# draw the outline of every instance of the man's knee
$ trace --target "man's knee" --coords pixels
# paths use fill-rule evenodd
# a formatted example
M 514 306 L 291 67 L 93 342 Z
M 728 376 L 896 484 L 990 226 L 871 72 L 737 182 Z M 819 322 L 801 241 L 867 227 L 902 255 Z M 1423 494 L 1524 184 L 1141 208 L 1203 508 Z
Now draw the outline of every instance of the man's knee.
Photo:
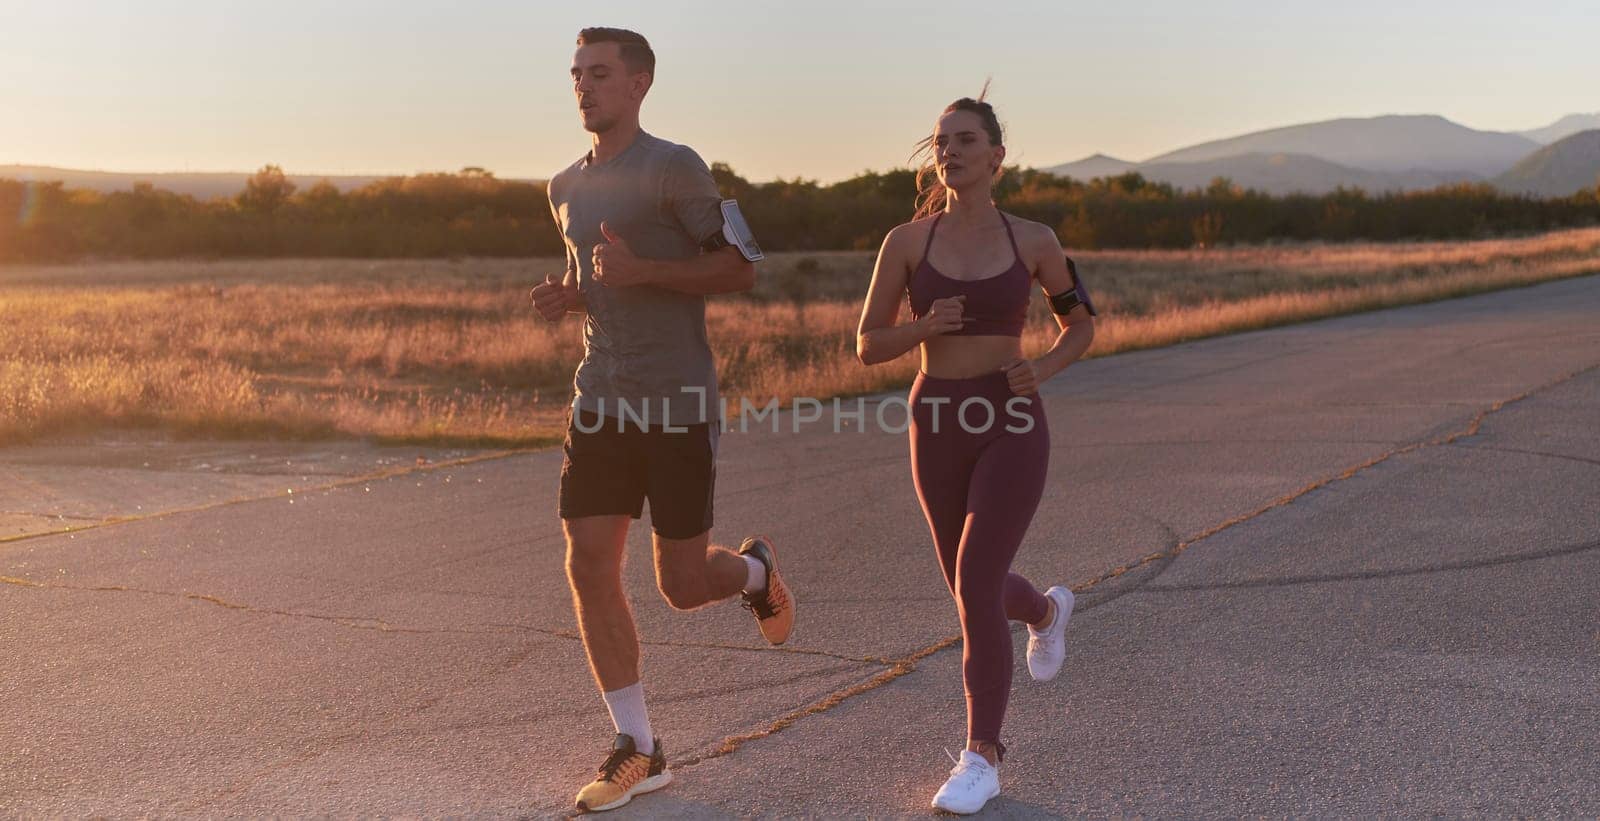
M 703 579 L 693 574 L 664 565 L 658 571 L 658 587 L 663 597 L 670 606 L 678 610 L 691 610 L 706 603 Z
M 580 593 L 598 589 L 619 583 L 621 576 L 620 561 L 606 556 L 569 548 L 566 564 L 566 570 L 570 585 Z
M 654 544 L 658 587 L 665 601 L 676 610 L 690 610 L 707 604 L 710 600 L 707 572 L 707 553 L 709 546 L 709 533 L 686 539 L 673 539 L 664 537 L 657 533 Z
M 573 589 L 579 593 L 621 585 L 622 542 L 625 538 L 625 529 L 592 525 L 578 526 L 568 523 L 567 538 L 566 574 Z

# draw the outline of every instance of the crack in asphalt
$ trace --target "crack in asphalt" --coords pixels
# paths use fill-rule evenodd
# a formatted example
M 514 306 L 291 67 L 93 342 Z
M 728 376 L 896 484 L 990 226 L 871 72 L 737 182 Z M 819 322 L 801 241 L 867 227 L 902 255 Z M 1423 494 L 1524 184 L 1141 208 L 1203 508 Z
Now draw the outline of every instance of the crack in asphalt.
M 0 536 L 0 545 L 66 534 L 72 534 L 119 525 L 160 519 L 187 513 L 203 511 L 281 497 L 276 492 L 271 495 L 239 497 L 192 506 L 169 509 L 147 514 L 97 518 L 88 524 L 13 536 Z M 309 485 L 295 492 L 307 495 L 320 491 L 326 491 L 374 481 L 380 481 L 417 474 L 423 474 L 485 462 L 539 452 L 541 448 L 519 448 L 510 450 L 485 453 L 419 466 L 410 465 L 347 478 L 334 482 L 317 485 Z
M 759 686 L 763 688 L 779 686 L 797 683 L 810 679 L 821 678 L 849 671 L 855 671 L 859 674 L 867 671 L 861 670 L 862 665 L 855 663 L 837 663 L 813 670 L 782 677 L 762 678 Z M 667 696 L 651 698 L 651 703 L 668 704 L 681 703 L 705 698 L 735 695 L 749 692 L 749 684 L 731 684 L 677 693 Z
M 1317 574 L 1228 582 L 1164 585 L 1144 584 L 1128 593 L 1176 593 L 1236 589 L 1286 587 L 1298 585 L 1388 579 L 1445 572 L 1480 569 L 1575 555 L 1600 548 L 1600 540 L 1516 554 L 1417 567 L 1328 574 Z
M 397 624 L 376 617 L 318 613 L 267 608 L 231 601 L 211 594 L 177 592 L 116 585 L 71 585 L 0 575 L 0 583 L 19 587 L 76 592 L 109 592 L 142 594 L 202 602 L 226 609 L 252 614 L 322 621 L 348 628 L 400 634 L 496 635 L 511 632 L 531 633 L 551 638 L 581 642 L 581 635 L 575 631 L 540 627 L 517 623 L 484 623 L 476 626 L 490 629 L 410 626 Z M 690 642 L 640 639 L 640 645 L 690 649 L 709 649 L 746 652 L 770 652 L 826 658 L 857 664 L 893 666 L 896 660 L 875 656 L 854 656 L 810 648 L 777 646 L 761 647 L 715 642 Z
M 1165 408 L 1233 408 L 1283 410 L 1314 410 L 1352 408 L 1375 409 L 1421 409 L 1467 407 L 1475 407 L 1476 403 L 1468 401 L 1412 402 L 1378 401 L 1313 401 L 1273 400 L 1253 401 L 1247 400 L 1231 401 L 1180 401 L 1164 399 L 1159 402 L 1159 406 Z M 1142 407 L 1152 406 L 1151 400 L 1102 399 L 1087 397 L 1074 397 L 1075 404 L 1085 405 L 1112 405 L 1133 404 Z
M 783 715 L 764 728 L 750 732 L 726 736 L 707 752 L 681 759 L 673 764 L 673 769 L 684 769 L 731 754 L 749 742 L 768 737 L 784 730 L 806 717 L 823 713 L 854 697 L 880 688 L 914 671 L 918 662 L 958 643 L 961 637 L 958 633 L 920 649 L 906 656 L 892 660 L 892 666 L 868 680 L 832 693 Z
M 452 723 L 432 725 L 417 729 L 429 732 L 459 732 L 497 728 L 513 725 L 536 725 L 549 719 L 571 717 L 571 710 L 562 707 L 544 710 L 535 710 L 509 716 L 505 718 L 479 721 L 460 721 Z M 812 679 L 828 677 L 856 669 L 859 665 L 843 663 L 835 664 L 780 677 L 762 677 L 762 684 L 783 685 L 799 683 Z M 651 696 L 650 705 L 680 703 L 693 700 L 748 692 L 748 685 L 730 685 L 722 687 L 709 688 L 661 697 Z M 390 735 L 413 734 L 419 730 L 391 730 Z
M 53 519 L 71 519 L 90 522 L 99 521 L 101 517 L 55 512 L 24 511 L 10 510 L 0 510 L 0 515 L 14 515 Z
M 1068 441 L 1058 446 L 1052 446 L 1051 451 L 1105 448 L 1128 448 L 1164 446 L 1221 445 L 1228 446 L 1274 444 L 1295 444 L 1378 445 L 1393 446 L 1397 444 L 1392 440 L 1337 439 L 1285 437 L 1275 438 L 1262 437 L 1245 439 L 1210 438 L 1180 439 L 1155 439 L 1139 441 Z
M 1315 491 L 1353 477 L 1394 457 L 1431 447 L 1452 445 L 1461 439 L 1476 435 L 1487 418 L 1508 406 L 1600 368 L 1600 364 L 1594 364 L 1566 373 L 1549 382 L 1508 398 L 1497 401 L 1477 412 L 1463 428 L 1441 436 L 1391 449 L 1331 476 L 1325 477 L 1277 498 L 1254 510 L 1231 518 L 1204 530 L 1165 549 L 1151 553 L 1139 559 L 1106 571 L 1088 581 L 1072 586 L 1073 592 L 1083 592 L 1108 581 L 1159 562 L 1173 559 L 1195 544 L 1299 499 Z
M 873 656 L 858 657 L 810 648 L 779 646 L 753 646 L 714 642 L 686 642 L 666 640 L 649 640 L 640 638 L 640 645 L 669 647 L 685 649 L 710 649 L 765 653 L 770 652 L 821 657 L 856 663 L 892 666 L 894 660 Z M 489 623 L 485 626 L 532 632 L 554 637 L 581 641 L 581 635 L 575 631 L 549 629 L 514 623 Z
M 371 617 L 289 611 L 257 607 L 228 600 L 214 595 L 157 590 L 117 585 L 103 585 L 87 586 L 71 585 L 0 575 L 0 583 L 19 587 L 77 592 L 113 592 L 142 594 L 202 602 L 226 609 L 255 614 L 324 621 L 349 628 L 391 633 L 422 634 L 470 633 L 471 631 L 447 628 L 417 628 L 393 625 L 381 619 Z
M 1538 456 L 1592 465 L 1600 467 L 1600 460 L 1570 455 L 1523 449 L 1484 445 L 1470 445 L 1453 443 L 1452 446 L 1460 449 L 1490 451 Z

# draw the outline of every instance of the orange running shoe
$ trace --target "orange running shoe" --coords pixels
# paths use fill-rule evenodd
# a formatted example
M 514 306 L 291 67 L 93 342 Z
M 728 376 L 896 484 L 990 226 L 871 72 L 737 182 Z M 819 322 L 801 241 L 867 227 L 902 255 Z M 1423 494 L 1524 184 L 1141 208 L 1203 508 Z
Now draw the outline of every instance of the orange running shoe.
M 738 554 L 753 556 L 765 565 L 767 572 L 767 585 L 765 590 L 757 593 L 742 593 L 743 606 L 755 615 L 762 634 L 771 645 L 782 645 L 791 633 L 795 619 L 795 602 L 779 572 L 774 548 L 769 538 L 761 536 L 748 538 L 740 546 Z
M 633 797 L 665 787 L 671 780 L 671 773 L 667 770 L 662 744 L 656 738 L 653 753 L 649 755 L 638 752 L 634 739 L 630 735 L 618 733 L 611 752 L 599 769 L 596 779 L 580 791 L 576 799 L 576 807 L 580 810 L 591 812 L 611 810 L 627 804 Z

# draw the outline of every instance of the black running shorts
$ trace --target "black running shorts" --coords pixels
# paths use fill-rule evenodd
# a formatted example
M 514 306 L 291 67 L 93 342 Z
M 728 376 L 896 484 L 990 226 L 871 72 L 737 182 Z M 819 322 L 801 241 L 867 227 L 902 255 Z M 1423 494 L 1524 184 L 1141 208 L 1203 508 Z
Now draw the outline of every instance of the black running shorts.
M 660 537 L 685 540 L 707 532 L 711 527 L 717 433 L 712 423 L 645 428 L 630 421 L 619 429 L 618 419 L 575 408 L 567 429 L 559 493 L 559 512 L 562 520 L 601 515 L 626 515 L 641 518 L 644 500 L 649 499 L 653 531 Z

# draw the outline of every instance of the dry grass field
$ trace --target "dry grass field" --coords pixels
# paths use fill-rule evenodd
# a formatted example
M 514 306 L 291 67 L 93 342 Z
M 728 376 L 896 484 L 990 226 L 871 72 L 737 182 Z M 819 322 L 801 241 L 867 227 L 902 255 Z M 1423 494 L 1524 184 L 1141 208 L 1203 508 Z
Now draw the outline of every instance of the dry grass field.
M 581 354 L 580 321 L 546 325 L 528 307 L 525 290 L 560 260 L 351 261 L 282 260 L 0 266 L 0 444 L 112 428 L 156 428 L 178 436 L 372 437 L 389 441 L 514 446 L 547 443 L 558 437 L 573 369 Z M 1461 243 L 1308 245 L 1181 252 L 1089 252 L 1076 257 L 1102 313 L 1093 356 L 1322 317 L 1600 273 L 1600 228 L 1523 238 Z M 725 395 L 733 400 L 846 395 L 890 389 L 908 383 L 916 368 L 914 353 L 886 366 L 863 368 L 853 356 L 855 322 L 873 262 L 870 253 L 775 254 L 761 267 L 761 284 L 748 297 L 712 299 L 707 318 Z M 1036 300 L 1024 343 L 1031 353 L 1047 347 L 1054 330 L 1043 300 Z

